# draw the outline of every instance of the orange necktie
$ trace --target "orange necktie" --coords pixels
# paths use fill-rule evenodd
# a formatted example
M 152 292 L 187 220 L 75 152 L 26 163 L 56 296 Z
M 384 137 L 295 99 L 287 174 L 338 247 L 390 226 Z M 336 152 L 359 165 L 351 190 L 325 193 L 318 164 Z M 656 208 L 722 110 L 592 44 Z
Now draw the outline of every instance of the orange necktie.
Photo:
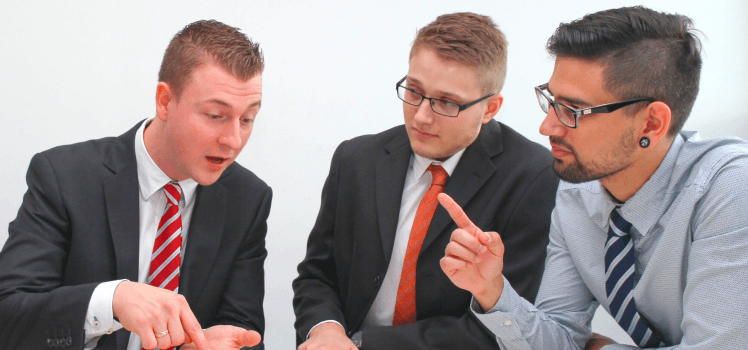
M 396 299 L 393 321 L 394 326 L 409 324 L 415 322 L 417 314 L 415 297 L 416 291 L 416 268 L 418 257 L 431 221 L 438 205 L 437 195 L 443 191 L 446 182 L 449 176 L 445 170 L 439 165 L 430 165 L 428 168 L 432 175 L 432 183 L 430 187 L 423 196 L 418 206 L 409 238 Z

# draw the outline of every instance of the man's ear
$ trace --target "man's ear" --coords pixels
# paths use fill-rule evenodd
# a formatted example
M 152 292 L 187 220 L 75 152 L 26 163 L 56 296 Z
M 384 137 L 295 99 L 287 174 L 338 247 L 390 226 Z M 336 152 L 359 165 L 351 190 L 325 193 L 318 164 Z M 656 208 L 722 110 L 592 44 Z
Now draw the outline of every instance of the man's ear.
M 503 97 L 501 94 L 497 94 L 490 97 L 486 100 L 487 106 L 486 110 L 482 118 L 482 124 L 488 123 L 497 114 L 501 107 L 503 103 Z
M 642 112 L 644 112 L 640 138 L 645 137 L 649 138 L 652 146 L 656 146 L 658 142 L 663 139 L 667 139 L 668 133 L 672 120 L 672 113 L 670 107 L 662 101 L 656 101 L 649 104 Z
M 156 97 L 156 101 L 157 115 L 160 120 L 166 121 L 168 114 L 168 109 L 173 106 L 168 105 L 176 99 L 174 92 L 168 84 L 164 82 L 159 82 L 157 86 Z

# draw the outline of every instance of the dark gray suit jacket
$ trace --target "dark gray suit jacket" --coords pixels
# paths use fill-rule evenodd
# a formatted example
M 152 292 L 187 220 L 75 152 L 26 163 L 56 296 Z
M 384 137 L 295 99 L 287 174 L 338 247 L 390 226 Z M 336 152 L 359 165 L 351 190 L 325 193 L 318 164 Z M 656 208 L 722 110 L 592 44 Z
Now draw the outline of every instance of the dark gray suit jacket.
M 344 325 L 349 336 L 358 331 L 377 294 L 388 267 L 393 247 L 405 178 L 412 149 L 404 126 L 399 126 L 378 134 L 360 137 L 341 143 L 333 157 L 330 172 L 323 189 L 319 215 L 309 237 L 306 257 L 298 267 L 299 275 L 294 282 L 297 343 L 303 342 L 310 329 L 322 320 L 335 320 Z M 468 147 L 445 186 L 445 192 L 453 197 L 475 224 L 483 230 L 500 232 L 506 248 L 504 274 L 520 294 L 532 302 L 536 296 L 542 276 L 550 223 L 558 180 L 552 169 L 553 159 L 547 149 L 526 139 L 508 127 L 493 120 L 484 125 L 476 141 Z M 442 271 L 439 264 L 455 225 L 444 208 L 439 206 L 433 217 L 417 261 L 416 284 L 417 322 L 406 326 L 365 329 L 362 336 L 364 349 L 458 349 L 499 348 L 494 337 L 468 310 L 471 294 L 456 287 Z
M 123 135 L 54 148 L 33 156 L 27 175 L 28 188 L 17 217 L 9 226 L 9 237 L 0 255 L 0 349 L 16 349 L 83 348 L 85 316 L 93 289 L 102 282 L 120 279 L 138 280 L 139 219 L 139 189 L 133 140 L 140 123 Z M 263 303 L 266 220 L 269 214 L 272 190 L 250 171 L 234 163 L 211 186 L 198 186 L 180 277 L 179 292 L 183 294 L 201 325 L 205 328 L 218 324 L 229 324 L 264 333 Z M 131 332 L 123 329 L 99 340 L 101 348 L 125 350 Z

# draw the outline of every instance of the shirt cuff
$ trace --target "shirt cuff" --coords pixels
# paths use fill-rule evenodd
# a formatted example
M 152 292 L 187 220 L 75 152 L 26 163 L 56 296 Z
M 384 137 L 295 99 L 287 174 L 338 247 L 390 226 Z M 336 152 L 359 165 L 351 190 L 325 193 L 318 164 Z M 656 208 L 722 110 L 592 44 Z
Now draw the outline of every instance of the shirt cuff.
M 341 326 L 344 330 L 345 332 L 345 327 L 340 323 L 334 320 L 327 320 L 320 322 L 311 328 L 306 337 L 307 341 L 308 340 L 312 330 L 318 326 L 324 323 L 328 323 L 330 322 L 335 323 Z
M 117 280 L 101 283 L 95 288 L 91 297 L 86 315 L 86 319 L 84 324 L 85 336 L 84 342 L 88 349 L 89 342 L 105 334 L 109 334 L 122 328 L 121 324 L 113 319 L 113 299 L 114 293 L 118 285 L 125 280 Z
M 522 335 L 520 327 L 517 323 L 513 313 L 518 311 L 524 308 L 523 298 L 519 296 L 511 286 L 508 280 L 504 279 L 504 288 L 499 299 L 492 309 L 486 312 L 481 307 L 479 303 L 473 297 L 470 306 L 471 310 L 480 321 L 499 339 L 507 343 L 518 342 L 525 342 L 524 336 Z

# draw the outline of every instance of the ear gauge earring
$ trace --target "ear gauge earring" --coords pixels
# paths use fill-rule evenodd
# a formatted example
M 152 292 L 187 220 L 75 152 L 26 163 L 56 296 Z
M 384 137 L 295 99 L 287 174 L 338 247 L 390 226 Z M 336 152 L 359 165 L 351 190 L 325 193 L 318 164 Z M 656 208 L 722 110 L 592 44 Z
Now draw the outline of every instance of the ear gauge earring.
M 642 148 L 647 148 L 650 144 L 650 139 L 647 137 L 642 137 L 639 142 L 639 143 Z

